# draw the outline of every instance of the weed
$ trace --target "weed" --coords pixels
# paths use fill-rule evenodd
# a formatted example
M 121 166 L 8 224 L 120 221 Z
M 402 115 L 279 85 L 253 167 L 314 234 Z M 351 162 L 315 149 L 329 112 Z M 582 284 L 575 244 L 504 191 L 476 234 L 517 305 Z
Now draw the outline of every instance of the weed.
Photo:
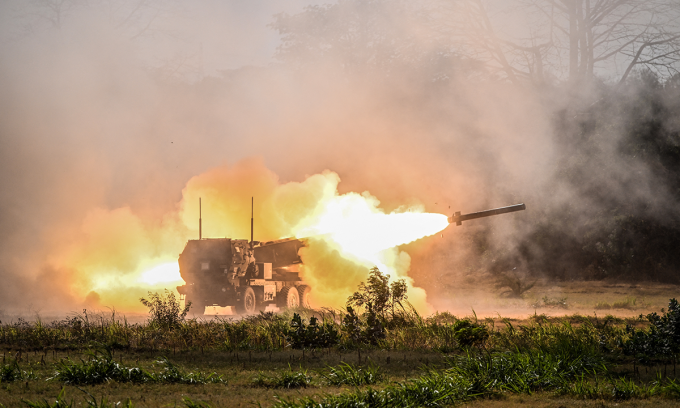
M 150 379 L 149 373 L 138 368 L 128 368 L 114 361 L 110 350 L 106 349 L 87 352 L 89 358 L 75 363 L 71 358 L 58 362 L 55 374 L 52 378 L 67 384 L 80 385 L 87 385 L 98 384 L 114 380 L 120 382 L 144 383 Z
M 211 406 L 205 402 L 201 401 L 194 401 L 188 397 L 183 397 L 183 402 L 187 408 L 211 408 Z
M 531 306 L 534 308 L 546 307 L 555 308 L 559 308 L 568 309 L 567 298 L 548 298 L 548 296 L 544 296 L 541 300 L 534 302 Z
M 452 328 L 454 332 L 454 337 L 460 346 L 465 348 L 475 346 L 480 346 L 483 342 L 489 338 L 489 333 L 486 326 L 474 323 L 467 319 L 455 321 Z
M 184 373 L 178 366 L 174 364 L 165 357 L 163 357 L 156 361 L 165 368 L 161 371 L 162 372 L 149 374 L 149 378 L 155 382 L 164 383 L 195 384 L 218 383 L 226 383 L 226 381 L 222 379 L 222 376 L 217 376 L 216 372 L 207 375 L 203 373 Z
M 354 366 L 346 363 L 342 363 L 337 367 L 328 367 L 326 371 L 319 373 L 329 385 L 339 386 L 344 385 L 358 386 L 375 384 L 384 380 L 385 378 L 381 371 L 380 367 L 370 363 L 367 367 Z
M 670 299 L 667 312 L 660 316 L 656 313 L 647 314 L 646 318 L 649 322 L 650 326 L 648 330 L 636 329 L 630 326 L 626 326 L 626 331 L 630 338 L 624 343 L 623 348 L 626 354 L 634 356 L 641 362 L 647 362 L 654 358 L 662 358 L 667 360 L 672 358 L 680 353 L 680 306 L 676 299 Z
M 333 324 L 324 320 L 320 326 L 318 320 L 315 316 L 310 317 L 309 323 L 307 326 L 299 314 L 295 313 L 290 324 L 290 329 L 285 332 L 286 339 L 292 348 L 296 349 L 321 348 L 327 348 L 336 345 L 338 342 L 339 334 Z
M 605 302 L 599 302 L 595 305 L 595 309 L 598 310 L 608 310 L 612 308 L 612 307 L 609 303 Z
M 110 351 L 101 351 L 89 352 L 89 358 L 78 363 L 70 359 L 60 361 L 57 365 L 57 370 L 52 378 L 67 384 L 80 385 L 86 385 L 99 384 L 110 381 L 138 383 L 152 382 L 165 383 L 197 384 L 216 383 L 224 383 L 225 381 L 214 373 L 207 375 L 203 373 L 185 373 L 165 357 L 156 361 L 164 367 L 161 372 L 155 373 L 148 372 L 138 367 L 129 368 L 118 363 L 112 358 Z
M 26 400 L 21 401 L 31 408 L 72 408 L 75 404 L 72 398 L 70 402 L 65 400 L 64 395 L 65 389 L 62 388 L 54 403 L 49 403 L 45 398 L 41 401 L 34 402 Z M 109 403 L 107 397 L 102 397 L 99 401 L 91 394 L 81 389 L 81 390 L 87 394 L 89 398 L 86 398 L 87 407 L 94 408 L 134 408 L 134 405 L 129 398 L 122 402 Z
M 275 388 L 297 388 L 306 387 L 312 383 L 312 377 L 308 375 L 306 370 L 293 371 L 289 364 L 288 370 L 283 371 L 271 376 L 267 376 L 261 372 L 253 379 L 253 384 L 258 387 Z
M 365 344 L 370 345 L 377 345 L 379 341 L 386 337 L 385 328 L 381 321 L 370 306 L 365 314 L 365 320 L 362 320 L 351 306 L 347 306 L 347 313 L 343 319 L 343 324 L 342 328 L 348 340 L 347 346 L 352 347 L 360 346 Z
M 148 292 L 150 299 L 140 298 L 140 302 L 149 308 L 150 320 L 150 324 L 164 329 L 169 329 L 178 327 L 184 320 L 191 306 L 191 301 L 183 309 L 174 294 L 166 289 L 164 295 Z
M 73 398 L 69 403 L 64 397 L 65 389 L 62 388 L 54 403 L 50 403 L 45 399 L 35 402 L 27 400 L 22 400 L 22 402 L 31 408 L 69 408 L 73 407 L 74 403 Z
M 97 400 L 94 396 L 85 390 L 78 388 L 78 389 L 86 394 L 89 398 L 86 397 L 86 402 L 88 407 L 93 408 L 134 408 L 134 405 L 129 397 L 122 402 L 118 401 L 119 402 L 109 404 L 107 397 L 103 396 L 100 399 L 98 403 Z
M 17 360 L 12 360 L 7 364 L 3 364 L 0 368 L 0 383 L 12 382 L 18 380 L 33 379 L 35 376 L 32 371 L 22 371 L 20 368 Z
M 637 298 L 627 298 L 624 300 L 619 302 L 615 302 L 612 304 L 612 308 L 617 309 L 625 309 L 634 310 L 636 307 Z

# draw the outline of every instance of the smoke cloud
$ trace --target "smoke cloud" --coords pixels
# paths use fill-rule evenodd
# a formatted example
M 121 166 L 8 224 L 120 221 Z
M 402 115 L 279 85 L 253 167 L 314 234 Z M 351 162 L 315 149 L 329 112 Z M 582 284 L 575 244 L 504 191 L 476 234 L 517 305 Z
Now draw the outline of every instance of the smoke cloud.
M 104 3 L 130 8 L 129 1 L 73 3 L 61 12 L 58 27 L 36 3 L 7 2 L 0 9 L 6 24 L 0 46 L 0 295 L 0 310 L 70 310 L 88 306 L 138 310 L 138 297 L 163 287 L 139 283 L 140 273 L 161 263 L 176 261 L 187 239 L 197 238 L 198 198 L 203 197 L 203 236 L 249 238 L 250 197 L 255 197 L 255 240 L 267 240 L 293 236 L 297 225 L 327 196 L 368 192 L 385 212 L 414 207 L 433 213 L 471 212 L 526 201 L 527 212 L 462 225 L 389 252 L 396 276 L 406 278 L 411 286 L 410 299 L 421 311 L 468 304 L 462 297 L 471 285 L 488 294 L 493 272 L 518 268 L 529 274 L 580 278 L 566 260 L 559 273 L 540 269 L 538 260 L 551 258 L 551 251 L 534 243 L 548 221 L 571 242 L 596 229 L 598 215 L 609 210 L 611 202 L 644 205 L 654 220 L 678 216 L 664 182 L 644 160 L 621 160 L 620 142 L 625 139 L 625 123 L 614 108 L 597 110 L 615 125 L 585 141 L 572 139 L 604 91 L 577 96 L 561 84 L 512 84 L 479 68 L 480 62 L 457 56 L 423 20 L 426 9 L 406 2 L 340 2 L 341 10 L 322 17 L 328 5 L 302 9 L 311 2 L 263 3 L 246 10 L 203 2 L 162 7 L 163 1 L 135 16 L 136 23 L 104 11 Z M 344 258 L 325 242 L 315 239 L 303 252 L 316 306 L 339 306 L 367 275 L 368 266 Z M 301 31 L 320 42 L 313 47 L 288 47 Z M 220 26 L 213 18 L 220 11 L 227 21 L 246 21 L 235 26 Z M 198 26 L 214 30 L 203 48 Z M 251 46 L 259 51 L 244 57 Z

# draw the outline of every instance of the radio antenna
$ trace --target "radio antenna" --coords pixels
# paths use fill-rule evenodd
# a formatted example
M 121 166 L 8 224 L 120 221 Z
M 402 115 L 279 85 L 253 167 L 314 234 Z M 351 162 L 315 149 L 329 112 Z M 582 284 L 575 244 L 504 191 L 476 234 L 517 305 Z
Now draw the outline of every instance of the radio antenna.
M 199 196 L 199 240 L 203 239 L 202 238 L 202 216 L 201 203 L 201 199 Z
M 254 242 L 253 237 L 253 233 L 254 223 L 253 219 L 254 209 L 253 211 L 254 205 L 254 197 L 251 197 L 251 234 L 250 245 L 252 250 Z

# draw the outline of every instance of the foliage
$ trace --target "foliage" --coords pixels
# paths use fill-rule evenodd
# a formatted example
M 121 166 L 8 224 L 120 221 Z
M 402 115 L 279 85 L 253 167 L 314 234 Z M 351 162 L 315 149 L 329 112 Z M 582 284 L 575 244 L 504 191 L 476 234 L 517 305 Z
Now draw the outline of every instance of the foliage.
M 13 360 L 8 363 L 0 366 L 0 383 L 5 383 L 34 377 L 33 376 L 32 372 L 21 371 L 17 360 Z
M 382 390 L 361 389 L 336 395 L 326 395 L 320 402 L 310 398 L 303 398 L 298 401 L 288 400 L 279 401 L 275 406 L 280 407 L 343 407 L 366 406 L 394 407 L 413 406 L 443 406 L 491 395 L 496 392 L 505 391 L 520 393 L 529 393 L 541 390 L 558 390 L 580 375 L 601 371 L 600 362 L 577 358 L 565 359 L 564 356 L 535 351 L 533 352 L 506 352 L 487 355 L 476 355 L 471 353 L 451 358 L 451 367 L 443 371 L 429 370 L 417 379 L 388 386 Z
M 343 324 L 342 329 L 348 340 L 349 345 L 360 345 L 364 344 L 377 345 L 378 341 L 386 337 L 385 330 L 382 322 L 369 306 L 363 321 L 357 314 L 351 306 L 347 306 L 347 313 L 343 318 Z
M 88 392 L 80 389 L 87 394 L 89 398 L 86 399 L 86 406 L 92 408 L 132 408 L 135 406 L 129 398 L 122 402 L 113 403 L 109 403 L 107 398 L 103 396 L 98 402 L 96 398 Z M 50 403 L 45 399 L 35 402 L 24 400 L 23 401 L 26 405 L 32 408 L 69 408 L 75 405 L 73 398 L 69 403 L 64 397 L 65 388 L 63 388 L 53 404 Z
M 625 321 L 608 316 L 604 318 L 573 315 L 561 319 L 538 315 L 527 324 L 514 326 L 508 319 L 492 330 L 491 322 L 467 318 L 460 319 L 445 312 L 425 319 L 414 312 L 401 312 L 399 323 L 383 330 L 385 337 L 372 344 L 362 337 L 352 344 L 338 321 L 349 316 L 355 321 L 360 334 L 366 329 L 366 315 L 340 314 L 316 320 L 325 322 L 337 332 L 339 348 L 351 345 L 372 349 L 428 351 L 438 353 L 440 364 L 423 366 L 423 373 L 407 381 L 387 383 L 383 371 L 387 366 L 341 364 L 318 371 L 319 378 L 325 385 L 360 388 L 340 390 L 338 395 L 324 395 L 293 400 L 279 399 L 279 406 L 444 406 L 503 393 L 530 394 L 539 391 L 586 399 L 619 400 L 655 397 L 680 399 L 680 386 L 675 379 L 659 372 L 656 380 L 644 382 L 630 369 L 631 355 L 638 361 L 651 362 L 655 359 L 669 361 L 677 357 L 680 328 L 680 305 L 672 298 L 667 311 L 659 315 L 652 313 L 643 322 L 630 319 L 627 323 L 650 326 L 636 329 L 624 326 Z M 113 360 L 113 349 L 109 347 L 90 352 L 77 363 L 69 359 L 56 363 L 55 380 L 74 385 L 111 382 L 200 384 L 225 381 L 215 374 L 186 373 L 167 358 L 156 359 L 156 372 L 127 366 Z M 170 336 L 204 330 L 208 333 L 226 333 L 212 330 L 236 330 L 247 339 L 256 339 L 256 332 L 272 334 L 274 330 L 290 330 L 290 314 L 280 317 L 262 314 L 238 321 L 189 322 L 162 334 Z M 302 368 L 293 370 L 289 364 L 287 369 L 271 372 L 259 372 L 250 383 L 257 387 L 291 389 L 313 385 L 314 376 Z M 34 406 L 76 406 L 61 395 L 59 405 L 55 401 L 29 402 Z M 101 407 L 112 405 L 104 398 L 98 399 L 91 396 L 86 404 Z M 38 327 L 22 323 L 21 330 L 44 330 L 48 325 Z M 224 350 L 222 340 L 210 343 L 214 351 Z M 201 402 L 185 401 L 185 406 L 209 406 Z M 293 314 L 294 322 L 307 323 L 303 316 Z M 84 320 L 79 320 L 81 332 L 87 327 Z M 279 340 L 287 344 L 284 335 Z M 39 338 L 32 334 L 26 338 Z M 271 340 L 270 345 L 280 344 Z
M 549 298 L 548 296 L 544 296 L 541 300 L 537 301 L 532 304 L 532 307 L 537 308 L 543 307 L 568 309 L 567 298 Z
M 53 379 L 69 384 L 76 385 L 86 385 L 99 384 L 110 381 L 142 383 L 150 380 L 149 373 L 138 368 L 128 368 L 114 361 L 110 350 L 105 349 L 88 352 L 88 358 L 79 362 L 75 362 L 69 358 L 58 363 Z
M 407 322 L 403 303 L 407 298 L 407 287 L 404 279 L 397 280 L 389 284 L 390 276 L 381 272 L 377 267 L 373 267 L 369 272 L 367 283 L 361 282 L 356 292 L 348 298 L 346 306 L 347 312 L 342 321 L 342 329 L 348 341 L 348 345 L 355 346 L 363 344 L 376 345 L 382 340 L 386 338 L 386 326 L 404 326 Z M 358 315 L 354 307 L 361 307 L 365 310 L 362 317 Z
M 374 313 L 384 319 L 386 312 L 391 310 L 393 316 L 394 314 L 395 306 L 399 305 L 403 309 L 402 301 L 407 300 L 407 287 L 404 279 L 397 280 L 389 284 L 390 276 L 381 272 L 377 267 L 373 267 L 369 272 L 367 283 L 361 282 L 357 291 L 348 298 L 347 302 L 347 306 L 356 306 L 366 308 L 370 313 Z
M 260 387 L 273 388 L 297 388 L 306 387 L 312 383 L 312 377 L 307 374 L 307 370 L 303 370 L 293 371 L 289 364 L 288 369 L 271 376 L 268 376 L 260 372 L 253 381 L 253 384 Z
M 211 406 L 205 402 L 201 401 L 194 401 L 190 398 L 188 397 L 184 397 L 183 400 L 184 405 L 188 408 L 211 408 Z
M 149 292 L 149 300 L 140 297 L 140 302 L 145 306 L 149 308 L 150 320 L 151 324 L 164 329 L 170 329 L 178 327 L 184 320 L 191 306 L 191 301 L 182 309 L 180 304 L 174 293 L 165 289 L 165 295 Z
M 598 302 L 595 307 L 596 310 L 622 309 L 634 310 L 637 306 L 637 298 L 627 298 L 623 301 L 613 302 L 611 305 L 607 302 Z
M 355 386 L 372 385 L 382 381 L 386 378 L 381 371 L 380 367 L 373 364 L 372 363 L 365 367 L 350 365 L 352 364 L 343 363 L 336 367 L 328 367 L 326 371 L 322 372 L 321 375 L 329 385 L 339 386 L 346 385 Z
M 327 348 L 336 345 L 338 342 L 339 335 L 333 323 L 324 320 L 321 325 L 318 324 L 319 320 L 314 316 L 310 317 L 308 326 L 299 314 L 295 313 L 290 324 L 290 329 L 286 330 L 286 340 L 293 349 L 304 349 Z
M 222 377 L 215 374 L 191 373 L 185 373 L 177 366 L 164 357 L 156 362 L 164 367 L 162 371 L 155 373 L 147 371 L 137 367 L 127 367 L 115 361 L 112 356 L 110 350 L 99 350 L 88 353 L 89 358 L 76 363 L 70 359 L 59 361 L 53 379 L 74 385 L 88 385 L 99 384 L 110 381 L 140 383 L 152 382 L 165 383 L 197 384 L 216 383 L 223 383 Z
M 482 345 L 489 337 L 489 332 L 486 326 L 474 323 L 467 319 L 462 319 L 453 323 L 452 328 L 454 333 L 454 337 L 460 346 L 465 348 L 469 347 Z
M 680 306 L 676 299 L 670 299 L 667 312 L 660 316 L 655 312 L 647 315 L 646 318 L 649 322 L 650 326 L 648 330 L 636 329 L 627 325 L 626 330 L 629 335 L 629 339 L 624 346 L 624 353 L 635 356 L 639 359 L 644 362 L 654 358 L 662 358 L 667 360 L 680 354 Z
M 54 403 L 51 403 L 44 399 L 41 401 L 34 402 L 25 400 L 21 401 L 31 408 L 70 408 L 74 406 L 74 401 L 72 400 L 69 402 L 65 400 L 64 395 L 65 389 L 62 389 L 56 399 Z

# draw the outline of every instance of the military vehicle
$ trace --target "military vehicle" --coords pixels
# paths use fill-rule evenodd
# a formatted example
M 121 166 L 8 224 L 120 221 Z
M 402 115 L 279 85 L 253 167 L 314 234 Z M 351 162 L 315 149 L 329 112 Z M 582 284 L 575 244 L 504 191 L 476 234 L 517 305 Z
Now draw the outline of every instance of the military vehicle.
M 299 276 L 301 261 L 298 250 L 306 245 L 303 240 L 290 238 L 273 241 L 259 242 L 253 240 L 253 217 L 251 211 L 251 239 L 210 238 L 206 239 L 202 238 L 202 221 L 199 198 L 199 240 L 189 240 L 179 258 L 180 275 L 186 284 L 176 288 L 187 305 L 191 301 L 193 311 L 202 314 L 207 306 L 233 307 L 238 314 L 249 314 L 264 310 L 270 306 L 281 308 L 309 307 L 309 293 L 311 289 Z
M 253 241 L 253 219 L 251 213 L 251 239 L 209 238 L 202 238 L 202 220 L 199 214 L 199 240 L 189 240 L 179 258 L 180 275 L 186 284 L 176 288 L 186 303 L 191 302 L 193 310 L 201 315 L 207 306 L 232 306 L 237 313 L 248 314 L 271 308 L 294 308 L 300 306 L 309 307 L 309 295 L 311 288 L 300 278 L 300 269 L 302 261 L 299 255 L 299 249 L 305 246 L 305 240 L 291 238 L 265 242 Z M 462 221 L 517 211 L 526 209 L 524 203 L 511 206 L 462 215 L 458 211 L 448 220 L 461 226 Z
M 308 299 L 310 288 L 299 276 L 301 260 L 298 254 L 299 249 L 305 245 L 301 239 L 287 239 L 265 242 L 257 242 L 240 239 L 218 238 L 220 239 L 207 239 L 189 240 L 179 258 L 180 273 L 186 284 L 177 288 L 178 292 L 185 298 L 185 302 L 192 302 L 192 309 L 201 314 L 206 306 L 232 306 L 236 312 L 249 314 L 265 309 L 270 305 L 280 308 L 309 307 Z

